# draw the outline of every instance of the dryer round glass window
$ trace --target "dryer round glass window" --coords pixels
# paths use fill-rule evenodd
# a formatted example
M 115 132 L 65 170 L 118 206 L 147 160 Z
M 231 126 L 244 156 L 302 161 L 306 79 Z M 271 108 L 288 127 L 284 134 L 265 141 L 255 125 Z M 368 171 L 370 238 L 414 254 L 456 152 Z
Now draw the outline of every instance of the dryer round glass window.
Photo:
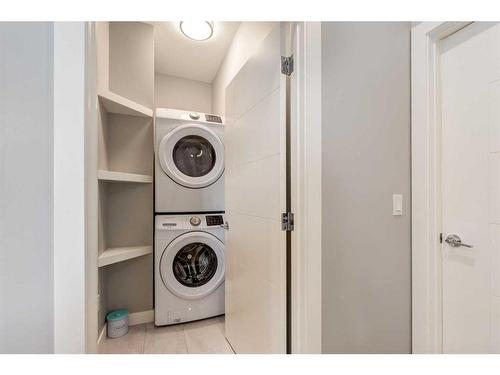
M 222 175 L 224 171 L 224 147 L 222 142 L 218 136 L 212 130 L 206 126 L 198 124 L 185 124 L 175 128 L 164 136 L 159 143 L 158 154 L 159 161 L 163 172 L 175 182 L 184 187 L 197 189 L 207 187 L 216 182 Z
M 185 286 L 193 288 L 199 287 L 204 285 L 212 279 L 217 270 L 218 263 L 216 254 L 212 248 L 208 245 L 200 242 L 196 242 L 183 246 L 177 253 L 173 261 L 173 273 L 178 282 Z
M 213 168 L 216 162 L 216 153 L 211 143 L 206 139 L 197 135 L 189 135 L 180 139 L 173 148 L 172 157 L 175 164 L 179 171 L 188 176 L 193 177 L 199 177 L 207 175 Z

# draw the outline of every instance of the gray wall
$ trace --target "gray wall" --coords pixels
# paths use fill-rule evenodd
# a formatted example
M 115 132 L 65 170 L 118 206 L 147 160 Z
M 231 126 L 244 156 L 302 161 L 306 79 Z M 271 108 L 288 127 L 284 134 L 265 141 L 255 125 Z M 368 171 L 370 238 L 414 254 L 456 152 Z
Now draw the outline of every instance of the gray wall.
M 53 54 L 53 25 L 49 23 L 14 23 L 0 22 L 0 353 L 53 353 L 53 267 L 52 238 L 53 150 L 53 92 L 52 88 Z
M 322 337 L 324 353 L 408 353 L 411 349 L 410 218 L 410 23 L 349 23 L 323 22 L 322 27 L 322 70 L 323 201 Z M 392 193 L 403 193 L 404 216 L 392 216 Z

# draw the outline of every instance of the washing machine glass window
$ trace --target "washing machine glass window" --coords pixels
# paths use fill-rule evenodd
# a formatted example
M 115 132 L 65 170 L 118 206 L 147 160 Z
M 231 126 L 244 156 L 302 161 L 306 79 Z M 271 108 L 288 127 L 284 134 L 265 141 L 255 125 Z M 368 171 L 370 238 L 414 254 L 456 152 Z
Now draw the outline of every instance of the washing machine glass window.
M 211 247 L 203 243 L 197 242 L 182 247 L 178 252 L 173 261 L 173 273 L 177 280 L 183 285 L 194 288 L 204 285 L 214 277 L 217 267 L 217 255 Z
M 224 243 L 212 234 L 200 231 L 186 232 L 172 240 L 165 248 L 162 253 L 159 264 L 159 272 L 164 285 L 168 289 L 174 294 L 181 298 L 190 299 L 198 299 L 207 296 L 216 290 L 224 281 L 224 270 L 225 266 L 224 255 Z
M 222 141 L 212 130 L 202 125 L 184 124 L 172 130 L 163 137 L 160 142 L 158 152 L 159 161 L 163 172 L 175 182 L 182 186 L 189 188 L 204 188 L 216 182 L 222 175 L 224 171 L 224 147 Z
M 194 135 L 190 135 L 182 138 L 176 143 L 173 149 L 173 160 L 177 168 L 184 174 L 191 177 L 199 177 L 204 176 L 212 170 L 216 161 L 216 154 L 214 149 L 210 142 L 201 136 Z

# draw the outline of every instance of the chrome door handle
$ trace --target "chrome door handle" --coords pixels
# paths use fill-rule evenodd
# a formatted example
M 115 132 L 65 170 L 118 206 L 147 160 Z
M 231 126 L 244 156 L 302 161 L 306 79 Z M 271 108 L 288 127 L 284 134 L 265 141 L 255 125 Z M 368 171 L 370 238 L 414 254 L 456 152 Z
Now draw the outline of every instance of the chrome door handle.
M 229 230 L 229 225 L 227 221 L 225 223 L 220 225 L 220 227 L 226 230 Z
M 472 247 L 474 246 L 463 243 L 462 242 L 461 238 L 457 235 L 455 234 L 451 234 L 450 236 L 449 234 L 445 240 L 446 244 L 447 242 L 450 246 L 455 247 L 459 247 L 461 246 L 469 248 L 474 248 Z

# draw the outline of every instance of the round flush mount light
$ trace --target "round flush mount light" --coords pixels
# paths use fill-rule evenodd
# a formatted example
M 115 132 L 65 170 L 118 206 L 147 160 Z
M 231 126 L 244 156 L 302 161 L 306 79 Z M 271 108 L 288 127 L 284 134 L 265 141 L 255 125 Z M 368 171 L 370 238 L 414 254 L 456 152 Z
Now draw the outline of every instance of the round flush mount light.
M 213 34 L 213 23 L 209 21 L 181 21 L 179 25 L 181 31 L 184 35 L 190 39 L 197 41 L 203 41 L 209 39 Z

